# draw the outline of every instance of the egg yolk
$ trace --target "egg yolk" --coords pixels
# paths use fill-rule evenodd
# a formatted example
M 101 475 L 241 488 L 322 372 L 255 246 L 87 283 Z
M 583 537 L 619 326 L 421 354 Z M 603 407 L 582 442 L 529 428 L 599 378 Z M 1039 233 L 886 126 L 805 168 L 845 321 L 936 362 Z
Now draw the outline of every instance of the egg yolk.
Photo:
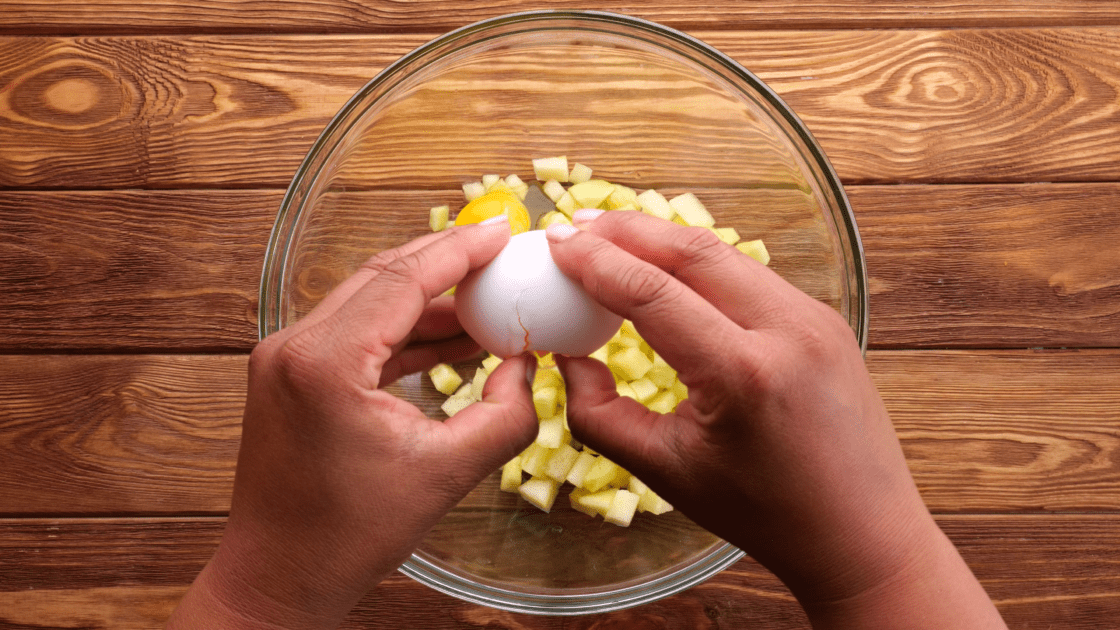
M 512 234 L 527 232 L 530 228 L 530 221 L 527 209 L 515 193 L 503 190 L 494 190 L 483 195 L 468 203 L 458 214 L 455 220 L 455 225 L 473 224 L 503 214 L 508 216 Z

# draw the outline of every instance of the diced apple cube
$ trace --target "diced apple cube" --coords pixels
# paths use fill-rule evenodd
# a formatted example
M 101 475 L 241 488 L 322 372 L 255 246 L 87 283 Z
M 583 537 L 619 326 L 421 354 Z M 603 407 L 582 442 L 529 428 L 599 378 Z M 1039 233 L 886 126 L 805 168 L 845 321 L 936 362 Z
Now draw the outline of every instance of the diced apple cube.
M 599 514 L 592 508 L 586 507 L 579 503 L 579 499 L 590 494 L 585 490 L 581 488 L 573 488 L 569 494 L 569 498 L 572 508 L 589 516 L 594 517 Z
M 504 180 L 508 186 L 512 189 L 517 189 L 522 186 L 528 186 L 517 174 L 509 174 Z
M 459 387 L 451 397 L 456 397 L 471 398 L 471 389 L 472 385 L 470 382 L 466 382 Z
M 536 440 L 536 444 L 546 448 L 552 449 L 559 448 L 564 442 L 563 416 L 555 416 L 540 421 Z
M 771 259 L 767 249 L 762 240 L 752 240 L 752 241 L 737 243 L 735 246 L 739 251 L 757 260 L 767 266 Z
M 663 414 L 671 413 L 675 408 L 678 402 L 678 398 L 674 395 L 672 391 L 664 390 L 659 393 L 646 403 L 647 407 L 652 411 Z
M 614 190 L 614 185 L 604 180 L 591 180 L 572 185 L 567 191 L 582 208 L 596 208 L 606 200 Z
M 654 189 L 650 189 L 638 194 L 636 198 L 641 206 L 642 211 L 666 220 L 672 220 L 676 212 L 663 195 Z
M 468 202 L 482 196 L 486 191 L 485 186 L 480 182 L 469 182 L 462 185 L 465 197 Z
M 564 482 L 580 455 L 579 451 L 569 445 L 565 444 L 556 449 L 550 458 L 546 470 L 546 476 L 560 483 Z
M 555 224 L 561 224 L 572 225 L 572 221 L 562 212 L 553 210 L 555 211 L 550 211 L 543 215 L 538 220 L 538 229 L 547 229 L 548 226 Z
M 709 228 L 720 240 L 730 245 L 734 245 L 739 242 L 740 237 L 736 229 L 732 227 L 717 228 L 713 227 Z
M 629 526 L 637 509 L 640 498 L 639 496 L 620 488 L 616 493 L 608 510 L 604 515 L 604 520 L 613 524 L 623 527 Z
M 535 390 L 543 388 L 551 388 L 562 389 L 564 385 L 562 377 L 558 369 L 551 367 L 549 368 L 539 367 L 535 374 L 532 389 Z
M 433 367 L 428 373 L 436 389 L 445 395 L 449 396 L 454 395 L 457 389 L 464 381 L 452 366 L 442 363 Z
M 522 470 L 534 477 L 541 477 L 545 475 L 547 468 L 547 463 L 551 456 L 553 451 L 534 442 L 521 454 L 521 466 Z
M 482 400 L 485 383 L 488 377 L 488 373 L 485 369 L 481 368 L 476 368 L 475 374 L 471 384 L 471 396 L 476 400 Z
M 584 477 L 582 487 L 591 492 L 597 492 L 605 487 L 613 480 L 618 468 L 618 466 L 605 457 L 599 457 L 595 461 Z
M 678 399 L 678 401 L 682 401 L 688 398 L 688 387 L 678 379 L 671 385 L 670 389 Z
M 628 486 L 631 476 L 629 472 L 620 466 L 616 466 L 616 471 L 614 477 L 609 483 L 610 487 L 622 488 Z
M 430 209 L 429 224 L 431 231 L 436 232 L 444 230 L 448 225 L 450 209 L 448 205 L 434 206 Z
M 486 174 L 482 176 L 482 183 L 484 187 L 489 191 L 497 182 L 501 180 L 500 176 L 496 174 Z
M 514 493 L 518 492 L 519 487 L 522 483 L 521 455 L 517 455 L 503 466 L 500 485 L 501 490 Z
M 441 408 L 448 417 L 454 416 L 457 413 L 461 412 L 469 406 L 475 401 L 468 397 L 452 396 L 444 401 L 441 405 Z
M 647 512 L 658 515 L 674 510 L 672 506 L 658 495 L 651 489 L 640 496 L 638 504 L 638 510 L 642 512 Z
M 653 358 L 651 367 L 645 376 L 659 388 L 664 389 L 670 388 L 676 378 L 677 373 L 663 358 L 655 354 Z
M 690 226 L 707 227 L 712 227 L 715 223 L 714 219 L 697 197 L 692 193 L 685 193 L 675 197 L 668 201 L 670 205 L 683 220 Z
M 589 357 L 597 360 L 605 364 L 607 363 L 609 355 L 608 345 L 604 345 L 595 351 L 590 354 Z
M 659 388 L 651 381 L 647 378 L 641 378 L 629 382 L 630 386 L 635 393 L 635 399 L 641 403 L 646 404 L 657 395 Z
M 635 476 L 631 475 L 628 487 L 629 491 L 640 496 L 649 491 L 649 487 L 643 482 Z
M 581 183 L 589 181 L 593 172 L 591 168 L 579 163 L 575 163 L 572 167 L 569 176 L 569 181 L 575 183 Z
M 514 191 L 503 179 L 498 179 L 487 187 L 487 192 L 499 191 L 512 192 Z
M 543 183 L 542 190 L 554 203 L 559 200 L 566 190 L 557 180 L 551 179 Z
M 566 215 L 570 219 L 575 211 L 582 207 L 575 199 L 569 191 L 565 191 L 555 203 L 557 209 Z
M 613 210 L 620 210 L 629 207 L 629 209 L 638 209 L 640 204 L 637 193 L 634 189 L 621 185 L 615 184 L 614 189 L 607 199 L 607 208 Z
M 613 502 L 617 489 L 610 489 L 598 492 L 590 492 L 581 496 L 576 500 L 580 505 L 596 514 L 603 515 L 607 513 Z
M 541 510 L 545 512 L 549 512 L 553 504 L 558 493 L 559 484 L 553 480 L 545 478 L 538 478 L 534 477 L 520 486 L 519 491 L 521 497 Z
M 641 337 L 636 328 L 635 324 L 630 320 L 624 319 L 620 326 L 619 333 L 621 335 L 635 338 L 641 340 Z
M 551 179 L 561 182 L 568 182 L 569 173 L 568 162 L 566 156 L 533 159 L 532 161 L 535 177 L 540 181 L 546 181 Z
M 486 358 L 482 360 L 482 366 L 488 373 L 492 373 L 497 366 L 501 364 L 503 360 L 496 356 L 491 354 Z
M 595 462 L 597 458 L 591 453 L 587 452 L 586 447 L 584 451 L 580 452 L 577 458 L 566 476 L 566 481 L 577 487 L 581 486 L 587 473 Z
M 629 383 L 624 381 L 616 382 L 616 390 L 619 396 L 625 396 L 637 400 L 637 394 Z
M 533 390 L 532 394 L 533 402 L 538 418 L 550 418 L 556 414 L 558 399 L 558 393 L 556 388 L 550 387 L 544 387 Z
M 607 364 L 616 374 L 620 374 L 625 381 L 632 381 L 643 377 L 652 366 L 652 361 L 639 349 L 635 347 L 630 347 L 611 354 L 608 358 Z

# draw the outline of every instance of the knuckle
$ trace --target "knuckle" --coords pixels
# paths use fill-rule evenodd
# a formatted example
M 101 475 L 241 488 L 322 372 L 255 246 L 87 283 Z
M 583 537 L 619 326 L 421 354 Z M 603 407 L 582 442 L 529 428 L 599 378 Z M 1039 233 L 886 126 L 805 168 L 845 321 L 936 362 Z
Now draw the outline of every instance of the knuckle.
M 385 265 L 381 271 L 379 280 L 403 285 L 414 284 L 422 274 L 428 263 L 429 254 L 423 249 L 407 256 L 396 258 Z
M 683 286 L 671 276 L 655 267 L 644 265 L 636 265 L 625 270 L 619 278 L 620 286 L 625 295 L 630 296 L 636 307 L 649 309 L 672 304 L 681 294 Z
M 318 391 L 324 388 L 327 379 L 324 375 L 330 371 L 331 360 L 324 355 L 324 341 L 314 327 L 292 335 L 268 353 L 266 360 L 270 369 L 280 380 L 282 385 L 288 390 L 298 392 Z
M 724 260 L 732 254 L 732 250 L 709 229 L 698 227 L 689 227 L 675 231 L 670 244 L 674 253 L 681 259 L 692 264 L 699 261 L 716 262 Z
M 359 266 L 359 270 L 371 271 L 375 273 L 379 273 L 387 266 L 394 261 L 400 258 L 399 250 L 394 249 L 381 252 L 369 258 Z

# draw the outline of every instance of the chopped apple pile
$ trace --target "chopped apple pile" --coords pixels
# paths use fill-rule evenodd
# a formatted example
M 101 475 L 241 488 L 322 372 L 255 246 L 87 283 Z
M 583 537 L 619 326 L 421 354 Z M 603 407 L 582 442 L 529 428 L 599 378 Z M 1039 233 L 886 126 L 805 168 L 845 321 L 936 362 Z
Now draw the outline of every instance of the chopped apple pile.
M 571 484 L 568 498 L 573 509 L 622 527 L 628 527 L 636 513 L 664 514 L 674 508 L 625 469 L 573 439 L 567 423 L 564 381 L 550 354 L 542 358 L 532 386 L 533 403 L 538 417 L 538 435 L 533 444 L 502 467 L 500 490 L 515 493 L 544 512 L 551 510 L 563 486 Z M 566 156 L 533 159 L 534 174 L 544 192 L 558 208 L 541 216 L 536 227 L 542 229 L 555 222 L 571 224 L 572 213 L 581 208 L 642 212 L 683 225 L 708 228 L 723 241 L 766 265 L 771 259 L 762 240 L 742 241 L 734 227 L 716 227 L 713 216 L 694 193 L 685 193 L 668 199 L 653 188 L 640 193 L 629 187 L 594 178 L 592 168 L 577 163 L 569 167 Z M 677 372 L 642 339 L 631 321 L 625 321 L 611 340 L 589 356 L 605 363 L 615 377 L 618 395 L 632 398 L 658 413 L 671 413 L 688 395 L 688 389 L 677 377 Z M 448 397 L 440 407 L 450 417 L 481 399 L 485 379 L 503 360 L 490 354 L 467 383 L 451 365 L 439 364 L 428 373 L 436 389 Z M 515 174 L 504 178 L 494 174 L 462 186 L 468 202 L 497 190 L 511 191 L 524 200 L 529 186 Z M 448 222 L 448 207 L 439 205 L 430 210 L 430 224 L 434 232 L 444 229 Z
M 570 484 L 569 500 L 573 508 L 619 526 L 628 526 L 637 511 L 663 515 L 673 507 L 633 475 L 607 458 L 573 440 L 567 423 L 564 381 L 551 356 L 542 357 L 532 387 L 532 396 L 538 419 L 538 433 L 534 443 L 503 466 L 500 485 L 502 490 L 517 494 L 541 510 L 550 512 L 563 485 Z M 615 377 L 620 391 L 662 413 L 673 411 L 679 401 L 687 397 L 687 388 L 677 379 L 676 372 L 641 339 L 630 322 L 625 322 L 615 337 L 592 356 L 604 358 Z M 501 359 L 490 354 L 476 370 L 473 380 L 465 383 L 452 366 L 441 364 L 428 371 L 433 383 L 440 392 L 452 392 L 441 407 L 450 417 L 481 398 L 482 387 L 490 373 L 501 363 Z M 643 392 L 640 399 L 635 391 Z

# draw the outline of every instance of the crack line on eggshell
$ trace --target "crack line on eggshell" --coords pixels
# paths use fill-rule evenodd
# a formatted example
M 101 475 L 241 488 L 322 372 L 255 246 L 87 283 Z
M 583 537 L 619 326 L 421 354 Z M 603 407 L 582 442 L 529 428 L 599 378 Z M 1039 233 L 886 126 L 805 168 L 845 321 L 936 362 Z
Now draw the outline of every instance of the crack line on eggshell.
M 521 299 L 528 289 L 527 287 L 520 290 L 516 299 L 515 300 L 515 316 L 516 314 L 518 324 L 524 332 L 524 344 L 522 349 L 522 353 L 527 352 L 530 346 L 530 341 L 529 337 L 530 333 L 529 329 L 525 326 L 521 319 L 520 308 Z

